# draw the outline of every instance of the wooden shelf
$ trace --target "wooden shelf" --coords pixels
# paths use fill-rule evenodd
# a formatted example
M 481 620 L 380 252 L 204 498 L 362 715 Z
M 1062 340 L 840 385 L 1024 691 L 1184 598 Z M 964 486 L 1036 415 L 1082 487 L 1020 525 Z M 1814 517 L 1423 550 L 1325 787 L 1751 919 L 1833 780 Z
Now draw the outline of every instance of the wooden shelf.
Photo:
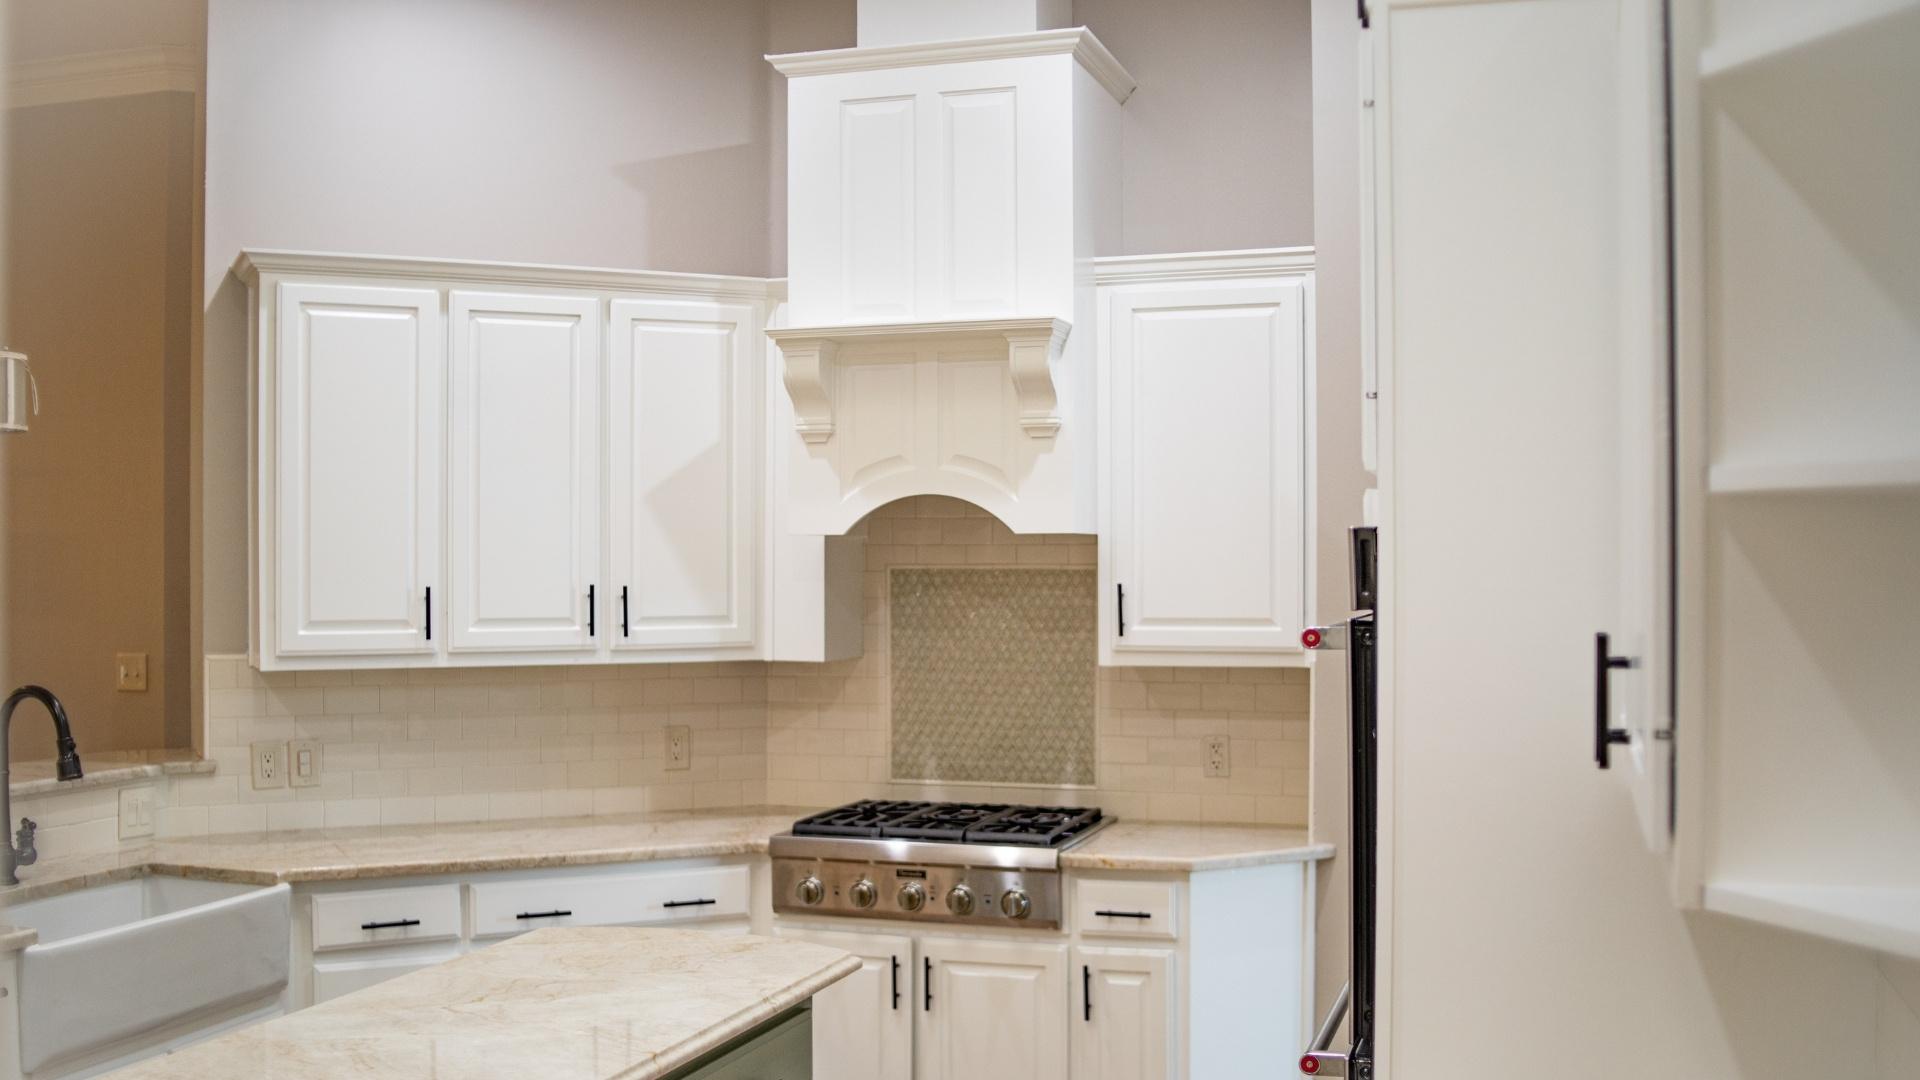
M 1900 956 L 1920 958 L 1920 886 L 1908 888 L 1709 882 L 1704 891 L 1705 909 Z
M 1803 494 L 1920 491 L 1920 457 L 1891 459 L 1824 462 L 1727 463 L 1714 465 L 1709 468 L 1708 489 L 1712 494 Z
M 1818 0 L 1798 6 L 1791 15 L 1777 18 L 1763 26 L 1731 35 L 1727 41 L 1717 42 L 1700 52 L 1699 71 L 1702 79 L 1710 81 L 1777 62 L 1805 48 L 1858 33 L 1878 33 L 1877 22 L 1920 9 L 1920 0 Z

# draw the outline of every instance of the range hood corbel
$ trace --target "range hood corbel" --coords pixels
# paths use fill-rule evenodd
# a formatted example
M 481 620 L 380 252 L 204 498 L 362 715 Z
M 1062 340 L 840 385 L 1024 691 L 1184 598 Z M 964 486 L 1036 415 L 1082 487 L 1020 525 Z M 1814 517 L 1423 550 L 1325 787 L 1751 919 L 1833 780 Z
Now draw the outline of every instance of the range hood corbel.
M 782 377 L 793 405 L 796 431 L 806 443 L 819 444 L 833 438 L 835 386 L 842 363 L 857 363 L 861 354 L 888 354 L 904 348 L 919 349 L 930 347 L 963 353 L 1005 349 L 1010 379 L 1018 402 L 1018 425 L 1033 439 L 1051 439 L 1062 426 L 1053 371 L 1072 327 L 1066 320 L 1048 317 L 952 321 L 920 323 L 882 323 L 775 329 L 766 331 L 782 352 Z

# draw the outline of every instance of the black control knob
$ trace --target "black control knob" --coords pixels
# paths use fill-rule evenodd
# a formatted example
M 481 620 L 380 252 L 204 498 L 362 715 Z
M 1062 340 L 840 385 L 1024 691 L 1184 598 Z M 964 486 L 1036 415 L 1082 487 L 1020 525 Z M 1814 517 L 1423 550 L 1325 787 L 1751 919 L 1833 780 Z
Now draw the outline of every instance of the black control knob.
M 951 913 L 962 916 L 971 914 L 974 910 L 975 904 L 975 896 L 970 887 L 963 883 L 955 886 L 947 895 L 946 902 Z
M 863 878 L 854 884 L 849 890 L 849 896 L 856 906 L 863 909 L 873 907 L 877 900 L 878 893 L 876 887 L 872 881 Z
M 1001 910 L 1006 916 L 1017 920 L 1027 918 L 1031 912 L 1032 905 L 1028 894 L 1019 889 L 1010 889 L 1002 894 L 1000 902 Z
M 926 901 L 926 892 L 924 886 L 917 882 L 910 881 L 900 887 L 897 896 L 897 903 L 903 910 L 911 912 L 919 911 L 924 905 Z
M 825 894 L 824 885 L 817 876 L 810 875 L 798 883 L 796 890 L 797 898 L 804 904 L 811 906 L 819 904 L 824 898 Z

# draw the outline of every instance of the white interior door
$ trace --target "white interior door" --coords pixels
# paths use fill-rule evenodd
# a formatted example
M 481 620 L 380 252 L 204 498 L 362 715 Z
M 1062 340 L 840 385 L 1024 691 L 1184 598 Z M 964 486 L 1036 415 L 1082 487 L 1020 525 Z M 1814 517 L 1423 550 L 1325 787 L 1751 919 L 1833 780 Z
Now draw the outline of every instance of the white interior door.
M 590 647 L 595 625 L 588 598 L 599 568 L 600 310 L 596 297 L 556 295 L 510 295 L 457 291 L 451 294 L 451 493 L 453 594 L 449 597 L 450 647 L 455 650 L 581 649 Z
M 1109 397 L 1113 429 L 1110 480 L 1113 580 L 1101 602 L 1115 607 L 1110 626 L 1114 650 L 1297 651 L 1304 619 L 1305 483 L 1305 285 L 1297 279 L 1116 288 L 1110 306 Z
M 780 928 L 777 934 L 840 949 L 861 958 L 862 968 L 813 997 L 812 1006 L 813 1076 L 838 1080 L 904 1080 L 912 1076 L 913 964 L 913 939 L 904 935 L 829 932 Z
M 751 306 L 704 301 L 618 300 L 612 306 L 610 393 L 612 581 L 606 607 L 617 647 L 743 646 L 755 641 L 761 462 L 758 457 L 760 332 Z
M 378 654 L 431 652 L 428 592 L 440 573 L 444 341 L 438 294 L 434 290 L 351 285 L 282 283 L 276 297 L 276 442 L 275 527 L 277 651 L 281 654 Z
M 916 1042 L 917 1080 L 973 1080 L 980 1077 L 1056 1078 L 1067 1075 L 1068 1061 L 1066 946 L 1060 945 L 1015 944 L 962 939 L 924 939 L 921 943 L 919 1026 Z
M 1175 1006 L 1172 981 L 1174 959 L 1171 951 L 1104 948 L 1074 948 L 1072 955 L 1072 973 L 1078 980 L 1074 985 L 1072 1075 L 1075 1080 L 1168 1080 L 1179 1075 L 1172 1053 L 1171 1033 Z

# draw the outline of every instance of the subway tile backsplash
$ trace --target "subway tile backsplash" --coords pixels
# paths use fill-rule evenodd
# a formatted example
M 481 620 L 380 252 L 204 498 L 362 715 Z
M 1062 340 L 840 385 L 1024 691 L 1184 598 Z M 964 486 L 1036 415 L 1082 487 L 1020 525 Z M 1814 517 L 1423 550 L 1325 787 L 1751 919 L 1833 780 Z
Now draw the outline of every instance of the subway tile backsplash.
M 448 670 L 258 673 L 240 656 L 207 657 L 206 745 L 215 773 L 157 779 L 159 837 L 779 804 L 818 807 L 867 796 L 1098 804 L 1122 817 L 1305 826 L 1308 812 L 1309 672 L 1293 669 L 1097 668 L 1092 645 L 1093 537 L 1016 535 L 983 511 L 961 501 L 924 496 L 885 506 L 860 526 L 867 538 L 865 655 L 828 665 L 759 662 Z M 939 629 L 941 609 L 900 602 L 894 587 L 916 582 L 926 597 L 1026 581 L 1033 593 L 1001 612 L 995 633 L 1019 634 L 1052 650 L 1043 662 L 1014 666 L 1030 699 L 966 706 L 983 689 L 967 672 L 972 637 Z M 23 797 L 14 809 L 40 821 L 45 856 L 111 851 L 117 846 L 117 788 Z M 322 741 L 322 782 L 314 788 L 251 789 L 248 744 L 295 738 Z M 692 730 L 691 769 L 665 769 L 665 728 L 684 724 Z M 1231 737 L 1231 775 L 1203 776 L 1203 740 L 1217 734 Z M 947 679 L 897 679 L 903 664 L 917 675 L 944 663 Z M 1059 619 L 1054 630 L 1020 630 L 1020 619 Z M 1061 629 L 1084 612 L 1086 640 Z M 964 567 L 1035 576 L 955 574 Z M 1060 675 L 1056 686 L 1037 681 L 1049 669 Z

